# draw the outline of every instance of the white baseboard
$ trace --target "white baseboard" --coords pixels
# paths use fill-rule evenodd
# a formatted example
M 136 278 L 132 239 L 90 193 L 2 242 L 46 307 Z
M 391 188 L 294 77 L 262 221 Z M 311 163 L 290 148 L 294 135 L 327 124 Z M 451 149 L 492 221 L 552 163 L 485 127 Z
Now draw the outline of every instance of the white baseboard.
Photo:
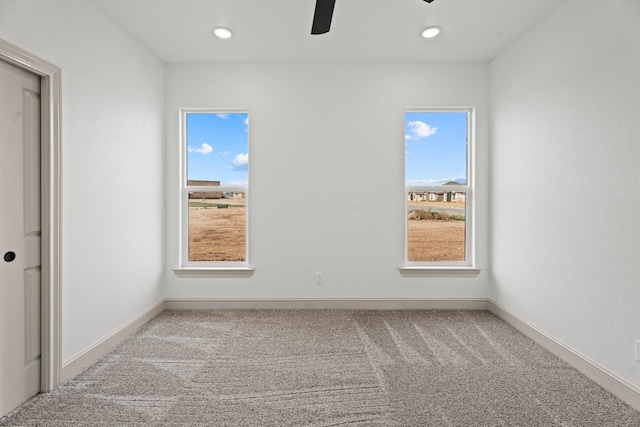
M 165 310 L 165 301 L 163 300 L 150 308 L 123 326 L 89 347 L 79 354 L 67 362 L 62 365 L 62 382 L 66 381 L 80 372 L 95 362 L 122 341 L 137 331 L 139 328 Z
M 167 309 L 365 309 L 388 310 L 435 309 L 466 310 L 487 310 L 487 299 L 359 299 L 191 299 L 169 298 L 165 300 Z
M 507 322 L 528 337 L 554 354 L 592 380 L 640 412 L 640 389 L 620 378 L 614 374 L 591 360 L 585 356 L 578 353 L 563 343 L 545 333 L 492 300 L 487 300 L 487 307 L 490 311 Z

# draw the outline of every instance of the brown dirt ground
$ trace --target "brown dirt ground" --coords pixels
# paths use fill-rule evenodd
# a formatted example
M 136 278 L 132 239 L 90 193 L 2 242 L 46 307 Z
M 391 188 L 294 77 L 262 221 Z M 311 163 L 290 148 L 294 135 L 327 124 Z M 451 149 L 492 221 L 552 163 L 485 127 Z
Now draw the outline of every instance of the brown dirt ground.
M 246 217 L 244 208 L 236 207 L 231 207 L 227 209 L 205 208 L 189 208 L 189 261 L 245 261 L 246 247 Z M 408 261 L 463 261 L 465 248 L 465 221 L 442 221 L 408 220 Z
M 242 207 L 229 207 L 228 209 L 206 208 L 189 208 L 189 261 L 245 261 L 246 249 L 246 210 Z
M 465 221 L 441 221 L 419 220 L 408 220 L 408 261 L 464 261 L 465 255 Z
M 465 208 L 465 202 L 442 202 L 420 201 L 409 201 L 408 203 L 412 205 L 418 205 L 425 206 L 425 209 L 432 208 Z

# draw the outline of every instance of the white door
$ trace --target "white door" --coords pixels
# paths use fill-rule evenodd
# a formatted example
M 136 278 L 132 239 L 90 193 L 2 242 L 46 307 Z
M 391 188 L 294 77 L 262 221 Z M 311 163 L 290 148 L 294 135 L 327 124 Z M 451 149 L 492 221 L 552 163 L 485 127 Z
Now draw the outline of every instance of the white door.
M 41 292 L 40 263 L 40 78 L 0 60 L 0 417 L 40 391 L 40 296 Z

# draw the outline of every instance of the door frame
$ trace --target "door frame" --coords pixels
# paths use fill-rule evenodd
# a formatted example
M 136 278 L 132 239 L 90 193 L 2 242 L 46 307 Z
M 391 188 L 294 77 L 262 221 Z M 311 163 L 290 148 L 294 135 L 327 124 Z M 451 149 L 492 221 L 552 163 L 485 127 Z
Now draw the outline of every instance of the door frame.
M 61 150 L 61 69 L 54 65 L 23 50 L 12 44 L 0 39 L 0 60 L 41 77 L 41 235 L 41 255 L 42 259 L 41 274 L 41 370 L 40 392 L 48 392 L 60 384 L 62 371 L 61 346 L 62 333 L 61 329 L 62 237 L 62 196 L 61 167 L 62 163 Z

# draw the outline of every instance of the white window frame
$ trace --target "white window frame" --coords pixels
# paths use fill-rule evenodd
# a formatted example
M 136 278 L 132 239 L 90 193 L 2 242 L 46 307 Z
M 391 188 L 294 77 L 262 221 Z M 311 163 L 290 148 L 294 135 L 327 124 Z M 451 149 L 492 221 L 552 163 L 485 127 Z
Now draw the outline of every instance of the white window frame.
M 188 114 L 227 114 L 240 113 L 249 115 L 248 109 L 226 108 L 181 108 L 179 121 L 180 135 L 180 169 L 179 173 L 180 185 L 180 210 L 179 219 L 180 223 L 179 252 L 180 266 L 174 270 L 178 276 L 201 276 L 218 271 L 225 275 L 252 271 L 249 262 L 249 249 L 250 245 L 249 234 L 249 190 L 250 170 L 247 174 L 247 186 L 187 186 L 187 132 L 186 119 Z M 209 192 L 213 193 L 226 192 L 241 192 L 245 194 L 245 261 L 189 261 L 189 192 Z M 248 134 L 247 139 L 247 153 L 250 153 L 250 139 Z
M 467 160 L 466 169 L 467 179 L 464 185 L 433 186 L 421 185 L 406 186 L 406 166 L 403 162 L 403 177 L 404 191 L 403 195 L 404 205 L 404 264 L 400 269 L 402 273 L 410 275 L 414 274 L 418 275 L 431 272 L 438 274 L 476 274 L 480 271 L 475 266 L 475 249 L 474 228 L 475 220 L 474 209 L 475 199 L 474 174 L 475 152 L 475 107 L 410 107 L 405 109 L 404 119 L 407 113 L 417 112 L 432 113 L 445 113 L 450 112 L 467 113 Z M 444 190 L 456 192 L 465 192 L 465 261 L 408 261 L 408 217 L 409 209 L 408 196 L 409 192 L 441 192 Z M 406 152 L 406 140 L 402 147 Z

